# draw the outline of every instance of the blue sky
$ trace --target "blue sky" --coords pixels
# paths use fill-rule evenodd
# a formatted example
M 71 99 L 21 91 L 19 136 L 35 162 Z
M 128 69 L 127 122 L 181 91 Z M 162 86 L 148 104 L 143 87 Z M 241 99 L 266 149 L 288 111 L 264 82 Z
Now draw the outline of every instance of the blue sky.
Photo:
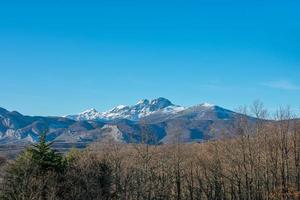
M 250 104 L 255 99 L 261 99 L 271 111 L 282 105 L 291 105 L 294 110 L 300 110 L 300 2 L 295 0 L 283 1 L 254 0 L 250 1 L 226 0 L 173 1 L 163 0 L 142 1 L 138 0 L 72 1 L 12 1 L 0 1 L 0 106 L 12 110 L 17 110 L 25 114 L 36 115 L 62 115 L 74 113 L 93 107 L 103 111 L 119 104 L 134 104 L 141 98 L 154 98 L 162 96 L 171 99 L 174 103 L 187 106 L 205 102 L 210 102 L 231 109 Z

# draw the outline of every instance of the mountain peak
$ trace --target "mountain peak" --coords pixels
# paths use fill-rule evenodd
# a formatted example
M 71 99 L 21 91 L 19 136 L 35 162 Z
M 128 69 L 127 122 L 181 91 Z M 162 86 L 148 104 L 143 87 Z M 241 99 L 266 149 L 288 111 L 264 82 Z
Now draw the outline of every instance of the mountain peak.
M 173 104 L 170 100 L 160 97 L 152 100 L 144 99 L 140 100 L 136 105 L 128 106 L 120 105 L 112 109 L 105 112 L 99 112 L 93 108 L 85 111 L 77 115 L 71 115 L 66 117 L 80 121 L 89 120 L 108 121 L 112 121 L 116 120 L 125 119 L 133 121 L 137 121 L 141 120 L 145 118 L 158 118 L 163 119 L 161 118 L 184 114 L 191 112 L 193 113 L 198 112 L 204 115 L 203 113 L 207 112 L 207 118 L 211 117 L 208 113 L 212 111 L 215 112 L 222 113 L 222 109 L 217 108 L 221 108 L 213 104 L 207 102 L 190 107 L 184 107 Z
M 98 112 L 95 108 L 91 108 L 91 109 L 86 110 L 79 114 L 93 113 L 98 113 Z
M 116 107 L 115 107 L 108 111 L 103 113 L 115 113 L 120 112 L 120 111 L 125 109 L 129 107 L 124 105 L 120 105 Z
M 167 99 L 163 97 L 159 97 L 159 98 L 154 99 L 150 102 L 170 102 L 171 104 L 170 100 Z
M 118 109 L 122 109 L 126 107 L 125 105 L 120 105 L 116 107 Z
M 0 107 L 0 114 L 4 114 L 9 112 L 9 111 L 5 109 Z
M 215 107 L 215 105 L 210 103 L 205 102 L 205 103 L 200 104 L 200 106 L 210 108 Z
M 114 108 L 108 111 L 100 113 L 95 109 L 90 109 L 81 113 L 78 115 L 71 115 L 66 117 L 77 120 L 102 120 L 107 121 L 121 119 L 127 119 L 135 121 L 141 120 L 140 119 L 156 113 L 166 114 L 175 113 L 179 112 L 179 111 L 183 110 L 183 107 L 177 106 L 167 99 L 162 97 L 155 99 L 151 100 L 145 99 L 140 100 L 136 105 L 131 106 L 127 106 L 121 105 Z
M 158 109 L 160 109 L 170 106 L 174 106 L 171 101 L 165 98 L 161 97 L 160 97 L 156 99 L 155 99 L 150 102 L 151 105 L 157 106 Z
M 140 99 L 136 105 L 148 105 L 150 103 L 148 99 L 141 99 L 141 101 Z
M 101 113 L 96 110 L 95 108 L 91 108 L 76 115 L 73 115 L 63 116 L 68 118 L 70 119 L 78 121 L 91 120 L 95 120 L 101 117 Z

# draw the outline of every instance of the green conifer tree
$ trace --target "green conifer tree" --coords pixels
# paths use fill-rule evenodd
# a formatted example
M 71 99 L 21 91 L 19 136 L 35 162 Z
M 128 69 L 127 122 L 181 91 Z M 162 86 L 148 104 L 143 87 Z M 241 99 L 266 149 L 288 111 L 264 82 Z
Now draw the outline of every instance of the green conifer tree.
M 67 167 L 67 163 L 62 155 L 50 147 L 54 143 L 47 143 L 46 138 L 46 132 L 42 133 L 40 136 L 39 143 L 32 145 L 28 148 L 21 154 L 20 154 L 16 160 L 8 165 L 5 176 L 3 182 L 2 194 L 0 195 L 0 199 L 12 199 L 16 200 L 27 199 L 37 199 L 44 200 L 49 199 L 49 196 L 55 196 L 56 199 L 63 199 L 59 196 L 64 195 L 59 191 L 63 190 L 64 186 L 60 184 L 63 180 L 65 171 Z
M 28 150 L 31 154 L 33 163 L 37 166 L 41 173 L 43 173 L 49 171 L 62 172 L 66 167 L 66 162 L 62 155 L 58 152 L 50 147 L 53 143 L 54 142 L 48 143 L 47 144 L 46 137 L 46 132 L 45 132 L 40 136 L 39 143 L 32 145 Z

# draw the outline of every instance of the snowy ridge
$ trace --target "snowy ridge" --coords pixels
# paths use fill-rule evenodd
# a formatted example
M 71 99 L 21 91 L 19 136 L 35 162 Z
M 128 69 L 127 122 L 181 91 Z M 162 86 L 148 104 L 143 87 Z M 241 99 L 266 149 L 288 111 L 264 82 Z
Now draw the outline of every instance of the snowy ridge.
M 78 121 L 91 120 L 108 121 L 122 119 L 126 119 L 134 121 L 137 121 L 145 117 L 155 114 L 175 114 L 186 109 L 184 107 L 172 104 L 168 99 L 162 98 L 156 98 L 158 99 L 151 100 L 143 99 L 139 101 L 136 105 L 132 106 L 128 106 L 120 105 L 108 111 L 104 112 L 99 112 L 95 109 L 90 109 L 81 113 L 77 115 L 70 115 L 64 117 Z
M 152 142 L 165 143 L 172 143 L 175 135 L 179 132 L 183 132 L 183 138 L 182 142 L 196 142 L 221 137 L 228 126 L 228 128 L 234 125 L 234 120 L 240 116 L 244 115 L 208 103 L 204 103 L 189 107 L 184 107 L 172 104 L 169 100 L 162 98 L 151 100 L 144 99 L 131 106 L 127 106 L 121 105 L 105 112 L 99 112 L 95 109 L 90 109 L 76 115 L 71 115 L 64 118 L 58 117 L 47 117 L 25 116 L 15 111 L 11 112 L 0 108 L 0 144 L 7 144 L 34 143 L 38 141 L 39 134 L 48 129 L 47 141 L 57 141 L 58 147 L 65 146 L 67 149 L 69 144 L 76 144 L 80 148 L 95 141 L 113 140 L 122 143 L 141 142 L 141 135 L 145 128 L 151 131 L 156 141 Z M 244 116 L 252 120 L 254 119 L 248 116 Z M 217 133 L 212 136 L 211 131 Z
M 76 115 L 72 115 L 64 116 L 64 117 L 78 121 L 91 120 L 97 120 L 102 117 L 101 113 L 96 110 L 97 109 L 92 108 L 92 109 L 87 110 Z
M 205 103 L 199 105 L 201 106 L 209 108 L 215 107 L 215 105 L 210 103 L 205 102 Z

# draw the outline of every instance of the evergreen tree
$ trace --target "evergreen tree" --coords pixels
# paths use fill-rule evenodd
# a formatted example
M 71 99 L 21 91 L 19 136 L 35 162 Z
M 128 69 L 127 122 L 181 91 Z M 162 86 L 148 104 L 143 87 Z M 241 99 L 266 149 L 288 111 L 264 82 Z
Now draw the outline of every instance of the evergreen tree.
M 37 166 L 41 173 L 43 173 L 49 171 L 62 172 L 65 170 L 66 166 L 66 162 L 61 154 L 51 148 L 52 143 L 47 143 L 46 140 L 46 133 L 44 133 L 40 135 L 39 143 L 33 145 L 27 150 L 31 153 L 32 157 L 32 162 Z
M 42 200 L 51 199 L 63 199 L 61 191 L 65 188 L 62 183 L 64 178 L 64 173 L 66 169 L 67 165 L 65 160 L 61 154 L 51 148 L 52 143 L 46 143 L 46 132 L 40 135 L 39 144 L 35 144 L 28 148 L 21 154 L 20 154 L 16 160 L 8 165 L 6 170 L 6 174 L 4 178 L 3 183 L 2 193 L 0 199 L 15 199 L 13 200 L 38 199 Z

